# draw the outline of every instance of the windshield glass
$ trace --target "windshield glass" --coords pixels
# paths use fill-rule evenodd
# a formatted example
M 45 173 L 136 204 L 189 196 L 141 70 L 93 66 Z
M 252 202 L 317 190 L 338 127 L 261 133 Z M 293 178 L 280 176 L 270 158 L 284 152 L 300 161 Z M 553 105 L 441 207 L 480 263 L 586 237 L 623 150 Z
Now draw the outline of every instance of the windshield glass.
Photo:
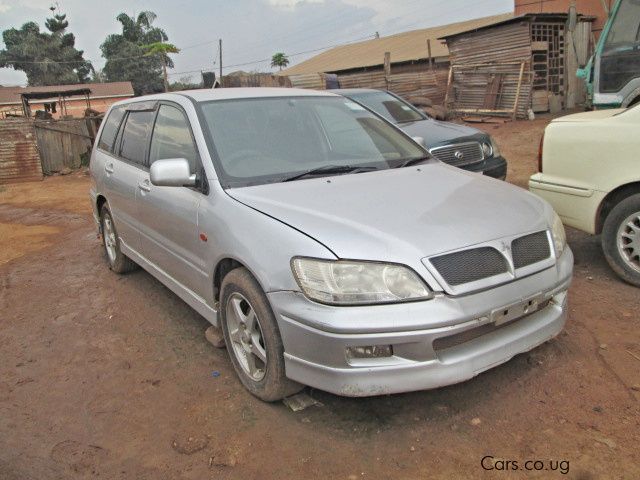
M 379 92 L 368 92 L 349 94 L 349 97 L 377 113 L 393 123 L 402 123 L 423 120 L 427 117 L 418 112 L 414 107 L 385 92 Z
M 335 174 L 335 168 L 323 173 L 322 167 L 357 167 L 365 171 L 396 167 L 411 159 L 425 157 L 426 152 L 403 134 L 358 104 L 343 97 L 319 97 L 282 97 L 239 99 L 207 102 L 200 104 L 203 118 L 203 129 L 210 134 L 214 151 L 212 155 L 215 161 L 218 174 L 224 187 L 237 187 L 284 181 L 288 178 L 311 170 L 320 169 L 314 176 Z

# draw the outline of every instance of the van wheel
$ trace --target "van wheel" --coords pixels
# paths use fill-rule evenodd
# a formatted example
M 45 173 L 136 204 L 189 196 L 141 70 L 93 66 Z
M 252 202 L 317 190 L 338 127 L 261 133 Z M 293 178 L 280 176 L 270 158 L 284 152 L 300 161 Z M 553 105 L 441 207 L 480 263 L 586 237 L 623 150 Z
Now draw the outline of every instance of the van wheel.
M 227 347 L 235 370 L 242 383 L 249 392 L 261 399 L 269 402 L 276 401 L 300 391 L 303 386 L 286 378 L 284 363 L 284 349 L 275 318 L 265 295 L 257 282 L 246 268 L 237 268 L 228 273 L 224 278 L 221 288 L 220 315 L 222 329 Z
M 105 203 L 101 209 L 100 214 L 103 243 L 108 263 L 111 270 L 117 273 L 126 273 L 134 270 L 138 267 L 136 263 L 123 254 L 120 249 L 120 240 L 117 234 L 114 222 L 108 207 Z
M 605 221 L 601 238 L 603 250 L 606 258 L 612 269 L 625 281 L 636 286 L 640 286 L 640 193 L 629 197 L 617 204 L 608 215 Z

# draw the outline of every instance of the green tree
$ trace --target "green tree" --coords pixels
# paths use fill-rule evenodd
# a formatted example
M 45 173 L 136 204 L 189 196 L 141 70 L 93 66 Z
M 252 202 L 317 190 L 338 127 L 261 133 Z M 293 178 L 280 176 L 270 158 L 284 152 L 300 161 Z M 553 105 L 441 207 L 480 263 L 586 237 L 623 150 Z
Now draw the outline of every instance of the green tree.
M 172 53 L 178 54 L 180 51 L 175 45 L 163 42 L 156 42 L 143 47 L 146 51 L 146 56 L 154 56 L 159 57 L 162 64 L 163 76 L 164 90 L 165 92 L 169 91 L 169 85 L 168 80 L 167 67 L 173 68 L 173 63 L 171 59 L 167 54 Z
M 283 70 L 281 69 L 289 64 L 289 60 L 287 56 L 283 53 L 282 52 L 278 52 L 273 55 L 271 61 L 271 66 L 274 67 L 279 67 L 279 70 Z
M 102 56 L 107 60 L 102 72 L 108 81 L 131 81 L 136 95 L 160 92 L 164 91 L 163 78 L 163 61 L 168 67 L 173 65 L 169 56 L 155 55 L 148 55 L 147 47 L 152 44 L 167 42 L 168 37 L 164 30 L 152 25 L 156 17 L 155 13 L 148 11 L 143 11 L 135 19 L 124 13 L 119 14 L 116 18 L 123 28 L 121 33 L 109 35 L 101 45 Z
M 27 22 L 20 29 L 12 28 L 5 30 L 2 34 L 5 47 L 0 53 L 0 67 L 8 67 L 23 71 L 27 76 L 29 86 L 43 86 L 48 85 L 82 83 L 87 82 L 92 69 L 91 64 L 83 58 L 83 51 L 75 48 L 75 36 L 71 33 L 67 33 L 68 22 L 65 15 L 54 14 L 53 18 L 46 19 L 45 26 L 49 32 L 41 32 L 39 26 L 34 22 Z

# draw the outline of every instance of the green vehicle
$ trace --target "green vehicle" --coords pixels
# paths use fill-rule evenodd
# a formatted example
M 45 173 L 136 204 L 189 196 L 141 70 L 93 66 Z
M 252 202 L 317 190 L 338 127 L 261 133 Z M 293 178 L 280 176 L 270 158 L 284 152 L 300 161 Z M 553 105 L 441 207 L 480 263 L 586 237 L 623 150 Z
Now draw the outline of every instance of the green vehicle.
M 591 107 L 595 109 L 628 107 L 640 102 L 640 0 L 618 0 L 610 12 L 609 17 L 597 44 L 593 55 L 585 67 L 577 71 L 577 77 L 585 79 L 588 95 L 588 101 Z

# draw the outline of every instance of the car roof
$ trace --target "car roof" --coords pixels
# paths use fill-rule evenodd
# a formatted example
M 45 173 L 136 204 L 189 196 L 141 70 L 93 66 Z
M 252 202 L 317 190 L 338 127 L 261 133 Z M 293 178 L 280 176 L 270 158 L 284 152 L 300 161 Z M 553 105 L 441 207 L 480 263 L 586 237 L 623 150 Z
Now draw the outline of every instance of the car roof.
M 380 89 L 362 88 L 348 88 L 344 89 L 333 89 L 329 91 L 345 96 L 352 94 L 365 93 L 389 93 L 385 90 Z
M 239 88 L 227 88 L 205 89 L 192 90 L 176 92 L 184 96 L 188 96 L 197 102 L 202 102 L 216 100 L 221 100 L 251 98 L 291 97 L 312 96 L 336 96 L 326 91 L 294 88 L 278 88 L 256 87 L 241 87 Z
M 113 106 L 120 106 L 138 102 L 166 100 L 174 100 L 178 97 L 187 97 L 196 102 L 205 102 L 209 101 L 252 98 L 298 97 L 337 97 L 338 95 L 327 91 L 292 88 L 243 87 L 241 88 L 225 88 L 189 90 L 146 95 L 138 97 L 134 97 L 114 103 Z

